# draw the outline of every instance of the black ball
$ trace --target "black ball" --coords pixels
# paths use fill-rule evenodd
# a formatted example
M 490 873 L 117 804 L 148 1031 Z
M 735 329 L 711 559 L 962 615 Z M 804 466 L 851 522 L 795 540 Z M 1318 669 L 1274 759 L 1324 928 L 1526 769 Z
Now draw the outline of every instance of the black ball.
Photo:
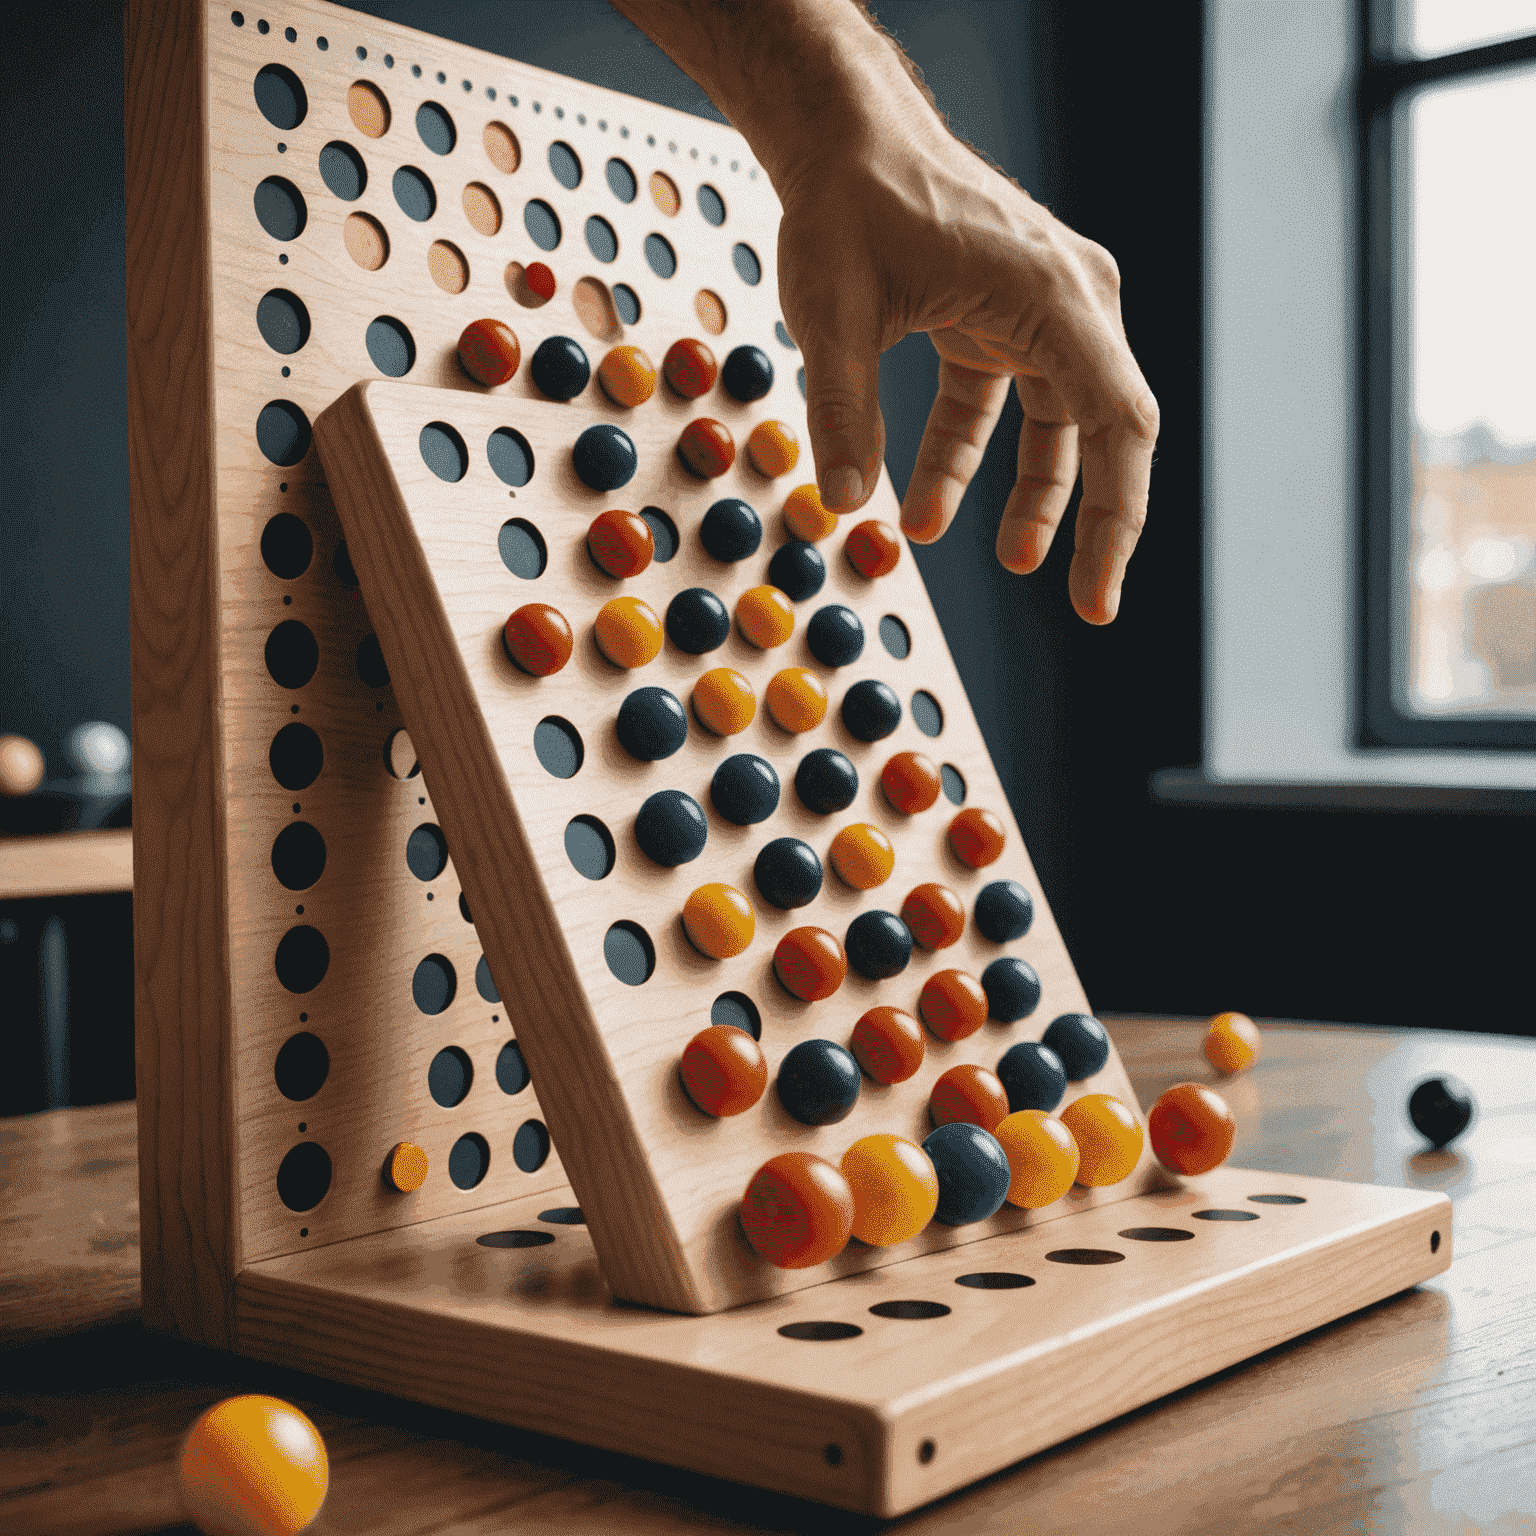
M 713 592 L 696 586 L 677 593 L 668 605 L 665 621 L 667 636 L 679 650 L 691 655 L 699 655 L 718 648 L 724 644 L 730 633 L 731 617 L 723 602 Z
M 778 807 L 780 785 L 776 772 L 766 760 L 752 754 L 743 753 L 728 758 L 716 769 L 711 786 L 711 802 L 721 816 L 734 825 L 754 825 L 767 819 Z
M 590 365 L 585 352 L 578 342 L 569 337 L 555 336 L 548 338 L 537 347 L 530 361 L 530 374 L 537 388 L 545 395 L 555 400 L 569 401 L 584 390 L 590 380 Z
M 988 999 L 990 1017 L 1005 1023 L 1013 1023 L 1033 1012 L 1041 998 L 1041 983 L 1033 967 L 1018 958 L 1008 957 L 991 962 L 984 971 L 980 980 Z
M 834 748 L 815 749 L 802 759 L 795 776 L 795 788 L 803 804 L 811 811 L 824 815 L 838 813 L 848 808 L 856 797 L 859 783 L 857 770 L 847 756 Z
M 776 1084 L 778 1095 L 785 1109 L 795 1120 L 808 1125 L 830 1125 L 845 1119 L 857 1102 L 860 1086 L 860 1070 L 853 1055 L 841 1045 L 825 1039 L 812 1039 L 799 1043 L 787 1053 L 780 1066 Z
M 1060 1016 L 1049 1025 L 1042 1037 L 1042 1043 L 1057 1054 L 1070 1081 L 1079 1082 L 1091 1077 L 1104 1068 L 1109 1058 L 1110 1044 L 1106 1032 L 1097 1019 L 1089 1015 L 1073 1013 Z
M 997 943 L 1004 943 L 1021 937 L 1029 930 L 1034 916 L 1032 898 L 1022 885 L 1012 880 L 1001 880 L 987 884 L 977 896 L 974 912 L 975 925 L 984 937 Z
M 758 890 L 765 901 L 776 908 L 790 910 L 808 905 L 820 892 L 823 876 L 822 865 L 816 853 L 804 842 L 791 837 L 783 837 L 770 842 L 759 852 L 754 865 L 754 875 Z
M 617 720 L 617 731 L 620 744 L 633 756 L 643 761 L 658 761 L 671 756 L 684 745 L 688 732 L 687 714 L 680 700 L 666 689 L 658 686 L 648 686 L 634 690 L 622 701 Z
M 876 680 L 864 680 L 853 685 L 845 695 L 841 709 L 841 719 L 852 736 L 861 741 L 873 742 L 885 739 L 895 731 L 901 721 L 901 702 L 892 688 L 886 683 Z
M 821 552 L 814 544 L 797 540 L 784 544 L 770 559 L 767 574 L 769 583 L 783 591 L 795 602 L 803 601 L 818 594 L 826 580 L 826 564 Z
M 595 491 L 611 491 L 624 486 L 633 478 L 638 466 L 638 454 L 632 439 L 619 427 L 611 423 L 599 423 L 588 428 L 579 435 L 573 450 L 573 466 L 582 482 Z
M 913 945 L 912 935 L 898 917 L 887 911 L 873 910 L 861 914 L 852 921 L 846 933 L 844 946 L 849 966 L 860 975 L 873 980 L 887 979 L 902 972 L 910 961 Z
M 738 401 L 750 403 L 760 400 L 770 391 L 774 381 L 774 372 L 771 360 L 763 350 L 753 345 L 747 344 L 736 347 L 728 354 L 721 370 L 721 381 L 728 394 Z
M 1032 1109 L 1051 1113 L 1058 1107 L 1066 1091 L 1067 1073 L 1060 1059 L 1052 1049 L 1042 1043 L 1020 1042 L 1009 1049 L 998 1062 L 997 1075 L 1008 1095 L 1011 1112 Z
M 1423 1081 L 1413 1091 L 1407 1104 L 1412 1125 L 1438 1149 L 1445 1147 L 1465 1131 L 1473 1118 L 1474 1101 L 1468 1088 L 1460 1080 L 1450 1076 L 1442 1076 Z
M 837 667 L 848 665 L 859 659 L 864 647 L 864 630 L 858 615 L 843 605 L 831 605 L 817 611 L 808 623 L 806 633 L 808 646 L 814 659 L 826 666 Z
M 955 1121 L 938 1127 L 921 1142 L 937 1174 L 939 1192 L 936 1219 L 954 1227 L 986 1220 L 1003 1205 L 1012 1177 L 1006 1153 L 993 1135 L 978 1125 Z
M 643 852 L 656 863 L 669 867 L 675 867 L 693 860 L 703 851 L 707 838 L 707 821 L 702 807 L 686 793 L 676 790 L 662 790 L 648 797 L 638 812 L 635 825 L 636 838 Z
M 757 513 L 748 503 L 738 498 L 724 498 L 709 507 L 700 525 L 700 537 L 706 551 L 715 560 L 728 563 L 740 561 L 754 554 L 760 546 L 763 533 L 762 525 Z

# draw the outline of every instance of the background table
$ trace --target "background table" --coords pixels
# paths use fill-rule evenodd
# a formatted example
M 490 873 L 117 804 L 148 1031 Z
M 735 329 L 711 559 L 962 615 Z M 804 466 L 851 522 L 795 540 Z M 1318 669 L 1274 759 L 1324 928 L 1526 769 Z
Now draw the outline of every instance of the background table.
M 1536 1041 L 1475 1035 L 1269 1024 L 1260 1066 L 1222 1088 L 1240 1120 L 1235 1165 L 1444 1190 L 1455 1203 L 1455 1262 L 1448 1273 L 1032 1459 L 893 1523 L 900 1532 L 1168 1533 L 1268 1531 L 1527 1532 L 1536 1520 Z M 566 1533 L 863 1532 L 883 1523 L 189 1347 L 139 1328 L 135 1108 L 125 1103 L 0 1121 L 0 1529 L 32 1536 L 177 1530 L 172 1468 L 179 1439 L 201 1408 L 235 1391 L 269 1391 L 300 1404 L 316 1421 L 329 1447 L 333 1484 L 316 1536 L 560 1531 Z M 1189 1022 L 1107 1019 L 1145 1106 L 1173 1081 L 1214 1079 L 1198 1048 L 1204 1028 Z M 1455 1151 L 1427 1153 L 1405 1120 L 1406 1093 L 1422 1076 L 1449 1071 L 1472 1086 L 1480 1113 Z

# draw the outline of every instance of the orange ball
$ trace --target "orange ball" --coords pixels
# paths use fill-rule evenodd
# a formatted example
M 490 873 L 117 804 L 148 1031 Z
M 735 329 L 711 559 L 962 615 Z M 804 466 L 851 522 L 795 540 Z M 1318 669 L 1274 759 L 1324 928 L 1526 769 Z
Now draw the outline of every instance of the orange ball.
M 647 569 L 655 554 L 654 537 L 650 526 L 640 514 L 624 510 L 612 509 L 599 514 L 590 524 L 587 538 L 588 550 L 595 563 L 608 575 L 621 579 L 635 576 Z
M 611 348 L 599 365 L 598 378 L 603 390 L 614 403 L 624 408 L 633 408 L 646 402 L 654 391 L 657 379 L 656 370 L 645 352 L 637 347 L 624 345 Z
M 178 1487 L 185 1516 L 210 1536 L 293 1536 L 311 1526 L 325 1501 L 328 1485 L 328 1460 L 323 1440 L 308 1416 L 276 1397 L 252 1394 L 229 1398 L 208 1409 L 194 1423 L 183 1444 L 177 1468 Z
M 992 1131 L 1008 1158 L 1011 1175 L 1007 1201 L 1021 1209 L 1039 1209 L 1054 1203 L 1067 1193 L 1074 1181 L 1083 1182 L 1079 1147 L 1072 1128 L 1041 1110 L 1022 1110 L 1009 1115 Z
M 890 1085 L 905 1081 L 917 1072 L 925 1058 L 925 1043 L 921 1027 L 917 1020 L 903 1010 L 887 1006 L 877 1006 L 866 1011 L 855 1025 L 850 1043 L 852 1052 L 864 1072 L 876 1083 Z
M 950 823 L 948 837 L 951 849 L 962 862 L 973 868 L 981 868 L 991 864 L 1002 854 L 1006 835 L 1003 823 L 995 813 L 985 809 L 973 807 L 961 810 Z
M 716 478 L 728 472 L 734 463 L 735 447 L 733 436 L 721 422 L 708 418 L 699 418 L 687 425 L 680 436 L 677 449 L 680 460 L 693 474 L 705 479 Z
M 1223 1099 L 1209 1087 L 1193 1083 L 1183 1083 L 1167 1089 L 1158 1099 L 1148 1117 L 1148 1131 L 1154 1153 L 1169 1171 L 1188 1176 L 1203 1174 L 1221 1165 L 1231 1153 L 1236 1133 L 1236 1117 Z
M 879 1133 L 860 1138 L 846 1151 L 839 1165 L 854 1195 L 853 1236 L 873 1246 L 887 1247 L 909 1240 L 925 1228 L 937 1209 L 939 1190 L 937 1174 L 926 1152 L 913 1142 L 893 1134 Z
M 43 781 L 46 775 L 46 763 L 41 750 L 28 738 L 18 735 L 0 735 L 0 795 L 23 796 L 32 793 Z
M 919 1000 L 919 1013 L 930 1031 L 941 1040 L 953 1041 L 969 1037 L 985 1023 L 988 1015 L 988 1000 L 980 982 L 963 971 L 951 969 L 934 973 L 923 985 Z
M 405 1193 L 414 1192 L 424 1183 L 428 1170 L 428 1158 L 423 1149 L 413 1143 L 401 1142 L 392 1149 L 386 1160 L 385 1169 L 385 1179 L 395 1190 Z
M 815 673 L 803 667 L 792 667 L 780 671 L 770 680 L 766 693 L 766 701 L 772 718 L 784 729 L 796 734 L 808 731 L 821 724 L 826 715 L 828 700 L 824 685 Z
M 747 728 L 755 717 L 756 699 L 749 681 L 738 672 L 728 667 L 717 667 L 702 674 L 695 684 L 692 696 L 693 712 L 704 727 L 718 736 L 734 735 Z
M 1216 1070 L 1225 1075 L 1233 1075 L 1253 1065 L 1261 1053 L 1262 1042 L 1259 1030 L 1248 1017 L 1239 1013 L 1226 1012 L 1212 1017 L 1203 1046 L 1206 1056 Z
M 520 344 L 514 332 L 500 320 L 488 318 L 473 321 L 462 331 L 458 344 L 458 358 L 465 372 L 478 383 L 490 387 L 504 384 L 515 375 L 520 361 Z
M 748 455 L 754 467 L 765 477 L 772 478 L 782 475 L 793 469 L 798 461 L 800 450 L 798 438 L 789 424 L 779 421 L 762 421 L 754 428 L 748 437 L 747 446 Z
M 728 1117 L 740 1114 L 754 1106 L 763 1094 L 768 1078 L 767 1063 L 757 1041 L 744 1031 L 731 1025 L 709 1026 L 692 1039 L 682 1055 L 680 1070 L 683 1084 L 699 1109 L 714 1117 Z
M 820 1001 L 830 997 L 840 988 L 846 976 L 846 957 L 839 940 L 824 930 L 811 925 L 790 930 L 780 939 L 774 954 L 775 973 L 783 986 L 795 996 L 806 1001 Z
M 871 519 L 858 524 L 849 534 L 845 546 L 845 552 L 849 561 L 860 574 L 871 579 L 881 577 L 894 570 L 899 560 L 901 544 L 897 532 L 881 520 Z
M 795 538 L 813 543 L 827 536 L 837 527 L 838 516 L 824 507 L 816 484 L 805 484 L 794 489 L 786 499 L 783 510 L 786 526 Z
M 599 647 L 608 660 L 617 666 L 627 669 L 639 668 L 654 660 L 661 650 L 665 635 L 662 622 L 651 607 L 638 597 L 622 596 L 611 600 L 602 607 L 595 621 L 595 636 Z
M 920 752 L 904 751 L 894 755 L 882 768 L 881 783 L 888 802 L 899 812 L 910 815 L 926 810 L 936 802 L 942 787 L 941 770 L 927 757 Z
M 778 588 L 766 584 L 751 588 L 741 594 L 736 603 L 736 621 L 744 637 L 760 649 L 770 649 L 785 643 L 792 635 L 794 628 L 794 609 L 791 600 Z
M 698 887 L 686 900 L 682 916 L 687 937 L 702 954 L 717 960 L 730 958 L 747 949 L 755 933 L 755 916 L 749 900 L 742 892 L 726 884 L 714 883 Z
M 858 890 L 874 889 L 888 879 L 894 867 L 894 849 L 883 831 L 870 824 L 854 824 L 841 830 L 834 839 L 830 851 L 830 857 L 836 871 L 846 884 Z
M 992 1133 L 1011 1111 L 1007 1092 L 997 1075 L 986 1068 L 975 1064 L 961 1064 L 947 1070 L 936 1081 L 929 1097 L 929 1111 L 935 1125 L 960 1122 L 975 1124 Z
M 825 1262 L 843 1251 L 851 1234 L 855 1208 L 853 1192 L 841 1171 L 825 1160 L 805 1152 L 785 1152 L 770 1159 L 755 1173 L 744 1194 L 740 1215 L 742 1227 L 753 1247 L 767 1262 L 783 1269 L 805 1269 Z
M 542 603 L 529 603 L 510 614 L 504 629 L 504 642 L 510 658 L 524 671 L 536 677 L 550 676 L 565 666 L 572 654 L 574 639 L 569 623 L 557 609 Z
M 932 951 L 953 945 L 963 934 L 965 922 L 965 908 L 957 895 L 947 887 L 936 883 L 925 883 L 913 889 L 904 902 L 899 915 L 912 934 L 915 941 L 926 950 Z
M 674 342 L 665 355 L 663 361 L 663 373 L 669 385 L 685 399 L 698 399 L 712 388 L 718 375 L 718 366 L 710 348 L 700 340 L 685 338 Z
M 1080 1152 L 1077 1182 L 1090 1187 L 1103 1187 L 1120 1182 L 1132 1172 L 1140 1157 L 1144 1143 L 1143 1131 L 1134 1113 L 1118 1099 L 1106 1094 L 1088 1094 L 1078 1099 L 1061 1111 L 1059 1118 L 1072 1133 Z

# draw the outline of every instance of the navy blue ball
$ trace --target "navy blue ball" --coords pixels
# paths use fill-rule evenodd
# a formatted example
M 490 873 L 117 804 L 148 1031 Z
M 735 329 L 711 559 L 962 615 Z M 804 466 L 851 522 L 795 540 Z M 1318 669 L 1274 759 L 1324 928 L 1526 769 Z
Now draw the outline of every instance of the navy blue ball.
M 569 337 L 553 336 L 541 343 L 532 355 L 529 367 L 534 384 L 544 395 L 559 401 L 570 401 L 587 386 L 590 378 L 590 364 L 585 352 L 578 342 Z
M 712 780 L 711 801 L 720 815 L 734 825 L 754 825 L 767 819 L 776 810 L 781 792 L 777 773 L 767 761 L 755 755 L 745 753 L 732 756 L 719 765 Z
M 806 906 L 820 893 L 823 879 L 822 865 L 816 853 L 804 842 L 790 836 L 770 841 L 759 853 L 754 863 L 754 877 L 759 892 L 767 903 L 784 911 Z
M 756 553 L 762 540 L 763 530 L 758 514 L 748 503 L 738 498 L 724 498 L 709 507 L 700 525 L 700 537 L 706 551 L 715 560 L 727 563 L 740 561 Z
M 975 925 L 985 938 L 997 943 L 1004 943 L 1022 937 L 1031 925 L 1034 914 L 1032 898 L 1024 887 L 1015 880 L 1000 880 L 987 884 L 977 896 L 974 912 Z
M 768 356 L 761 348 L 747 344 L 736 347 L 727 356 L 721 370 L 721 382 L 727 393 L 742 403 L 753 403 L 763 398 L 771 389 L 774 379 L 774 369 Z
M 785 1056 L 779 1068 L 776 1085 L 779 1098 L 785 1109 L 795 1120 L 808 1125 L 830 1125 L 846 1119 L 858 1099 L 861 1073 L 855 1059 L 846 1048 L 829 1040 L 811 1039 L 796 1045 Z
M 1013 1023 L 1033 1012 L 1041 998 L 1041 983 L 1033 967 L 1013 956 L 991 962 L 984 971 L 981 980 L 988 999 L 990 1017 L 1004 1023 Z
M 633 477 L 638 467 L 638 454 L 632 439 L 619 427 L 611 423 L 600 423 L 587 428 L 578 438 L 573 450 L 573 465 L 579 478 L 592 490 L 611 491 L 626 485 Z
M 887 979 L 902 972 L 910 961 L 913 945 L 912 935 L 900 918 L 889 912 L 874 910 L 860 914 L 850 924 L 845 937 L 844 947 L 849 966 L 860 975 L 873 980 Z
M 666 689 L 658 686 L 648 686 L 634 690 L 622 701 L 617 720 L 617 732 L 620 743 L 631 755 L 643 761 L 658 761 L 671 756 L 683 747 L 688 735 L 687 714 L 680 700 Z
M 1444 1074 L 1419 1083 L 1410 1095 L 1408 1103 L 1409 1116 L 1414 1126 L 1437 1150 L 1446 1146 L 1464 1132 L 1473 1118 L 1475 1107 L 1470 1090 L 1458 1078 Z
M 818 814 L 835 814 L 847 809 L 856 797 L 859 783 L 857 770 L 847 756 L 835 748 L 815 749 L 805 756 L 797 768 L 795 786 L 798 795 L 805 807 Z
M 1008 1095 L 1011 1112 L 1030 1109 L 1054 1112 L 1066 1092 L 1067 1075 L 1060 1059 L 1049 1047 L 1037 1042 L 1019 1042 L 1004 1053 L 997 1066 L 997 1075 Z
M 1011 1180 L 1011 1172 L 1006 1153 L 995 1137 L 980 1126 L 956 1121 L 936 1128 L 921 1142 L 937 1173 L 939 1192 L 936 1219 L 954 1227 L 987 1220 L 1004 1204 Z
M 696 586 L 677 593 L 668 605 L 665 621 L 667 636 L 679 650 L 691 655 L 699 655 L 719 648 L 730 635 L 731 617 L 723 602 L 713 592 Z
M 831 605 L 817 611 L 808 623 L 806 631 L 807 643 L 813 657 L 823 665 L 834 667 L 850 665 L 861 656 L 865 638 L 862 623 L 852 610 L 842 605 Z
M 1104 1068 L 1109 1058 L 1110 1044 L 1106 1032 L 1097 1019 L 1089 1015 L 1073 1013 L 1060 1016 L 1049 1025 L 1042 1037 L 1043 1044 L 1053 1050 L 1061 1060 L 1069 1081 L 1078 1082 L 1091 1077 Z
M 794 601 L 803 601 L 819 593 L 826 579 L 826 564 L 821 552 L 814 544 L 797 540 L 784 544 L 770 559 L 767 574 L 768 582 L 782 591 Z
M 655 862 L 667 867 L 675 867 L 691 861 L 701 853 L 707 840 L 707 821 L 702 807 L 686 793 L 676 790 L 663 790 L 653 794 L 643 802 L 636 819 L 635 834 L 642 851 Z
M 866 742 L 883 740 L 894 732 L 900 723 L 902 710 L 899 698 L 889 685 L 881 681 L 869 679 L 855 684 L 846 692 L 841 708 L 841 717 L 844 725 L 856 739 Z

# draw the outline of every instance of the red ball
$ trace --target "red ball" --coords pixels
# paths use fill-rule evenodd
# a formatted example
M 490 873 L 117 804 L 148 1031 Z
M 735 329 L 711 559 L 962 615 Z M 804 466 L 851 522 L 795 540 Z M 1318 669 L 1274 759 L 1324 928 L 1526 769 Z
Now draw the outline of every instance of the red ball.
M 929 1109 L 935 1125 L 960 1122 L 974 1124 L 992 1133 L 1011 1111 L 1006 1090 L 996 1074 L 984 1067 L 972 1064 L 959 1064 L 939 1076 L 930 1094 Z
M 920 994 L 919 1011 L 928 1028 L 940 1039 L 952 1041 L 968 1037 L 982 1027 L 988 1017 L 988 1000 L 980 982 L 965 972 L 956 969 L 935 972 L 924 984 Z
M 925 883 L 913 889 L 901 907 L 900 917 L 922 949 L 932 951 L 947 947 L 957 942 L 963 934 L 965 923 L 965 908 L 957 895 L 947 887 L 936 883 Z
M 881 781 L 885 796 L 894 809 L 908 815 L 916 814 L 929 808 L 936 802 L 942 786 L 941 772 L 928 757 L 916 751 L 904 751 L 894 755 L 882 768 Z
M 1221 1165 L 1231 1153 L 1237 1124 L 1233 1112 L 1220 1095 L 1202 1084 L 1183 1083 L 1164 1091 L 1148 1116 L 1148 1129 L 1154 1153 L 1167 1169 L 1186 1176 L 1201 1175 Z
M 524 273 L 524 281 L 529 289 L 540 298 L 547 300 L 554 296 L 556 289 L 556 279 L 551 269 L 543 262 L 533 262 L 526 267 Z
M 514 332 L 502 322 L 492 317 L 471 322 L 462 332 L 458 344 L 458 357 L 466 373 L 478 383 L 488 386 L 502 385 L 514 376 L 520 361 L 520 344 Z
M 953 818 L 948 831 L 948 839 L 952 850 L 961 861 L 972 868 L 982 868 L 994 862 L 1001 854 L 1005 841 L 1005 828 L 1000 818 L 992 811 L 972 806 L 961 811 Z
M 901 544 L 898 535 L 888 524 L 876 519 L 870 519 L 857 525 L 849 534 L 845 546 L 846 557 L 859 573 L 871 579 L 883 576 L 894 570 L 899 560 Z
M 663 373 L 669 385 L 685 399 L 698 399 L 712 388 L 718 375 L 718 367 L 712 351 L 703 342 L 690 338 L 685 338 L 674 342 L 665 355 L 663 362 Z
M 590 525 L 587 539 L 589 551 L 596 564 L 610 576 L 621 579 L 638 575 L 649 566 L 655 551 L 654 537 L 650 526 L 640 514 L 624 510 L 612 509 L 599 514 Z
M 820 1158 L 806 1152 L 786 1152 L 773 1157 L 756 1172 L 743 1197 L 740 1219 L 747 1237 L 759 1254 L 770 1263 L 783 1269 L 802 1269 L 828 1261 L 842 1251 L 852 1233 L 854 1198 L 850 1184 L 838 1168 Z
M 851 1041 L 851 1049 L 861 1068 L 874 1082 L 884 1085 L 899 1083 L 911 1078 L 922 1065 L 925 1055 L 925 1043 L 921 1024 L 907 1012 L 890 1006 L 878 1006 L 868 1010 L 855 1025 Z
M 569 661 L 573 648 L 573 635 L 569 623 L 557 609 L 542 603 L 529 603 L 517 610 L 507 619 L 504 631 L 505 646 L 511 658 L 523 671 L 538 677 L 549 676 L 559 671 Z
M 753 1036 L 734 1026 L 722 1025 L 705 1028 L 692 1039 L 683 1054 L 680 1067 L 683 1083 L 696 1105 L 710 1116 L 727 1117 L 741 1114 L 757 1103 L 767 1085 L 768 1071 L 763 1053 Z
M 688 424 L 681 435 L 678 444 L 678 454 L 684 465 L 694 474 L 705 479 L 716 478 L 728 472 L 734 463 L 735 451 L 734 439 L 728 429 L 721 423 L 709 418 L 700 418 Z

